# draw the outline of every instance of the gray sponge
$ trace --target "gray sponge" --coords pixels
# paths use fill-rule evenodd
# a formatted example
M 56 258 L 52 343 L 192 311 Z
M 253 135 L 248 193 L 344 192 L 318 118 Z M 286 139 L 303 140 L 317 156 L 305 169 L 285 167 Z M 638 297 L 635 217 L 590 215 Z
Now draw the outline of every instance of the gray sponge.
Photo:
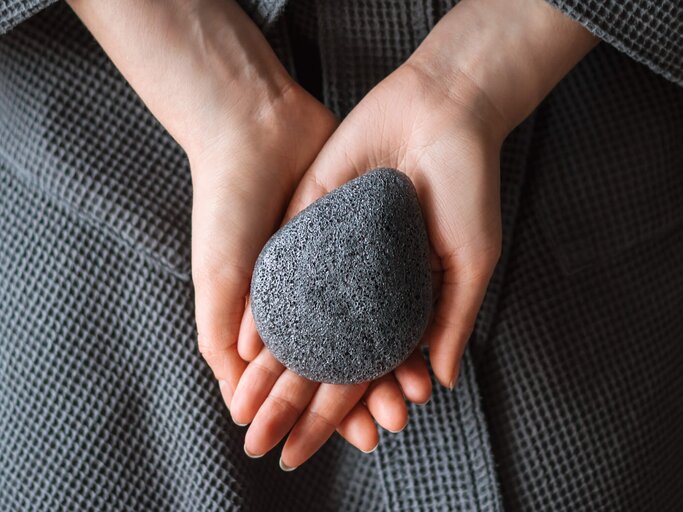
M 251 306 L 257 329 L 270 352 L 288 368 L 312 381 L 333 383 L 356 383 L 374 379 L 392 370 L 407 358 L 417 345 L 428 323 L 432 301 L 432 289 L 428 237 L 415 189 L 406 174 L 382 167 L 349 182 L 313 203 L 274 234 L 262 251 L 256 263 L 251 284 Z

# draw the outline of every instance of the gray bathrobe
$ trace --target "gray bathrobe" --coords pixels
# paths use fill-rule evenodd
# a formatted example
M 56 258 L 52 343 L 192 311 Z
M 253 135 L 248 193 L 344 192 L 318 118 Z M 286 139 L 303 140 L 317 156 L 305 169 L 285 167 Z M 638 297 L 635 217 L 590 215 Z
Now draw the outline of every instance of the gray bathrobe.
M 48 510 L 367 511 L 385 510 L 542 511 L 680 511 L 683 506 L 683 9 L 680 0 L 554 0 L 550 2 L 606 41 L 579 64 L 507 140 L 502 153 L 503 254 L 481 310 L 455 392 L 437 388 L 429 406 L 411 409 L 410 425 L 399 435 L 383 435 L 379 451 L 367 456 L 335 438 L 308 463 L 290 474 L 277 469 L 277 452 L 257 461 L 242 454 L 244 431 L 231 422 L 211 373 L 196 349 L 190 262 L 191 181 L 185 155 L 147 110 L 69 8 L 52 0 L 0 0 L 0 511 Z M 262 28 L 289 70 L 297 77 L 297 41 L 304 40 L 319 55 L 320 96 L 331 109 L 343 117 L 370 88 L 404 60 L 451 5 L 448 0 L 289 0 L 244 0 L 243 5 Z

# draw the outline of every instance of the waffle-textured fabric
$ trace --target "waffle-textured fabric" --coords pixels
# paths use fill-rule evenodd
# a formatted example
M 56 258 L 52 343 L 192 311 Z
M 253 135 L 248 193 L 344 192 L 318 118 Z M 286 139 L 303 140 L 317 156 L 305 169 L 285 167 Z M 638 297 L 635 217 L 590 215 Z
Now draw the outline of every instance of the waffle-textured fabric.
M 609 42 L 596 48 L 506 140 L 501 158 L 504 252 L 487 294 L 455 392 L 437 388 L 429 406 L 411 409 L 411 423 L 400 435 L 385 435 L 375 454 L 363 455 L 336 438 L 308 463 L 290 474 L 277 470 L 277 453 L 255 461 L 242 454 L 243 432 L 231 423 L 211 373 L 196 350 L 189 254 L 191 186 L 186 156 L 153 118 L 70 10 L 49 0 L 0 1 L 0 122 L 0 510 L 259 510 L 677 511 L 683 501 L 683 218 L 683 104 L 680 2 L 574 0 L 551 2 Z M 345 115 L 368 90 L 405 59 L 452 4 L 446 0 L 356 0 L 352 1 L 244 0 L 293 75 L 313 81 L 297 49 L 314 50 L 320 77 L 318 94 L 338 115 Z

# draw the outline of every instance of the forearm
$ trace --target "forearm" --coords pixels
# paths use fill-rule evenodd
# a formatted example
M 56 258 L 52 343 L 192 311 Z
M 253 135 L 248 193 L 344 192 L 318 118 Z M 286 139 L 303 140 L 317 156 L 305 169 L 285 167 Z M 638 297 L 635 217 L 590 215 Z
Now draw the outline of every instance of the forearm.
M 258 29 L 233 0 L 169 0 L 161 2 L 150 0 L 67 0 L 72 8 L 88 28 L 120 71 L 156 117 L 188 153 L 200 153 L 217 137 L 226 132 L 230 120 L 251 116 L 275 101 L 290 87 L 291 79 Z
M 487 124 L 501 130 L 503 136 L 528 116 L 564 75 L 596 45 L 598 40 L 580 25 L 560 13 L 541 0 L 463 0 L 438 23 L 409 61 L 442 83 L 457 100 L 473 103 L 467 106 L 484 118 Z

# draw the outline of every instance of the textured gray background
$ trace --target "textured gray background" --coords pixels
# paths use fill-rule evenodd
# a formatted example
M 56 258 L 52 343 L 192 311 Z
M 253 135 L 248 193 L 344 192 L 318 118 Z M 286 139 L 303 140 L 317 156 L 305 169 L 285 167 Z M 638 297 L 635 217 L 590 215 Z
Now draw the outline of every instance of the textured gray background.
M 184 155 L 156 123 L 63 3 L 16 25 L 50 1 L 0 1 L 0 32 L 0 41 L 0 510 L 455 510 L 678 511 L 683 498 L 682 388 L 683 222 L 683 91 L 671 82 L 681 83 L 681 5 L 672 1 L 565 1 L 559 7 L 596 29 L 631 58 L 605 44 L 594 50 L 506 142 L 502 157 L 503 256 L 486 298 L 455 393 L 438 389 L 428 407 L 411 409 L 411 422 L 403 434 L 383 436 L 380 449 L 369 457 L 335 441 L 292 475 L 278 471 L 276 456 L 252 462 L 242 454 L 243 432 L 232 425 L 210 373 L 196 351 L 189 274 L 190 179 Z M 410 54 L 451 2 L 360 0 L 352 2 L 292 2 L 284 15 L 319 48 L 322 59 L 322 96 L 335 113 L 345 114 L 369 88 Z M 284 23 L 274 22 L 268 34 L 287 65 L 293 67 Z M 279 3 L 255 2 L 260 21 L 271 19 Z

